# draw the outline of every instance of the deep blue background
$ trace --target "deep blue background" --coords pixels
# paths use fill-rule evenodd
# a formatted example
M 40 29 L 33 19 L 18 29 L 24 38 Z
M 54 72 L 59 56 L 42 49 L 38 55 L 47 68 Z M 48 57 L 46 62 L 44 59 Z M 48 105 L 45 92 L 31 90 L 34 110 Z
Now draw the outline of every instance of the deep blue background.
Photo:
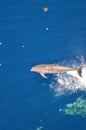
M 2 0 L 0 3 L 0 41 L 2 42 L 2 46 L 0 46 L 0 62 L 2 65 L 0 68 L 0 130 L 36 130 L 36 127 L 43 126 L 43 130 L 82 130 L 86 130 L 86 118 L 75 116 L 67 116 L 62 113 L 58 113 L 58 109 L 64 106 L 65 104 L 75 100 L 82 93 L 64 96 L 56 97 L 53 90 L 50 90 L 49 85 L 52 79 L 51 77 L 47 80 L 42 78 L 39 74 L 30 72 L 31 67 L 37 64 L 44 63 L 59 63 L 65 60 L 75 59 L 76 56 L 82 56 L 86 57 L 86 0 Z M 46 14 L 43 10 L 43 7 L 48 7 L 49 10 Z M 47 26 L 49 29 L 47 32 L 45 29 Z M 21 46 L 24 45 L 24 48 Z

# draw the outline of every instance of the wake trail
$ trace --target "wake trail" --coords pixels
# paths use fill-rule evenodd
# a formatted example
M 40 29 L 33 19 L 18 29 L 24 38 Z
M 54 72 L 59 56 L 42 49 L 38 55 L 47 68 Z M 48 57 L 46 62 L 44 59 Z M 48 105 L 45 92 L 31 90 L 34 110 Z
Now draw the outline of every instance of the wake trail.
M 79 76 L 77 72 L 78 71 L 69 71 L 66 73 L 60 73 L 55 75 L 53 80 L 51 84 L 50 83 L 50 88 L 53 88 L 55 92 L 56 96 L 62 95 L 65 94 L 74 93 L 78 91 L 86 91 L 86 64 L 84 64 L 82 68 L 82 77 Z M 73 66 L 78 66 L 74 64 Z

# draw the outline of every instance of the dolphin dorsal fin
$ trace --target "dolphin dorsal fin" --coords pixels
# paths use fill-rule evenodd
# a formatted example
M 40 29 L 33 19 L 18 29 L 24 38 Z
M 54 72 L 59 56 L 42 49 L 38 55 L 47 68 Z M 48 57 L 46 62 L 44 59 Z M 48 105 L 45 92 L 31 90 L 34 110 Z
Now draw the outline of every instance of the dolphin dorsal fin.
M 82 70 L 83 64 L 81 64 L 78 69 L 77 71 L 80 77 L 82 77 Z
M 44 78 L 48 78 L 43 74 L 45 73 L 40 73 L 40 75 Z

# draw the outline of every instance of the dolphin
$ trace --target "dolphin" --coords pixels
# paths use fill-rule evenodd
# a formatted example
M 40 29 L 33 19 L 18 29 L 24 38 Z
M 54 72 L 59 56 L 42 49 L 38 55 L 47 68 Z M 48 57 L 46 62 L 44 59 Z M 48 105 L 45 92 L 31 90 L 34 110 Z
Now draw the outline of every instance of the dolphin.
M 45 74 L 52 74 L 61 73 L 69 71 L 75 71 L 76 70 L 79 76 L 82 77 L 82 65 L 83 67 L 82 63 L 78 68 L 72 68 L 58 65 L 54 64 L 39 64 L 41 65 L 37 65 L 31 68 L 31 71 L 35 72 L 40 73 L 41 76 L 45 78 L 47 78 Z

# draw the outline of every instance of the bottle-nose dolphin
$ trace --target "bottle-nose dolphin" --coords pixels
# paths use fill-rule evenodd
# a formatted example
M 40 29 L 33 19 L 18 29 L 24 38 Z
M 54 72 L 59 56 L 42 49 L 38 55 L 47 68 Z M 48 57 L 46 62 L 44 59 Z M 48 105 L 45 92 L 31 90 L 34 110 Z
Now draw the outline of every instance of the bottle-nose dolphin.
M 82 63 L 78 68 L 72 68 L 58 65 L 54 64 L 39 64 L 41 65 L 37 65 L 31 68 L 31 71 L 35 72 L 40 73 L 42 77 L 47 78 L 45 75 L 46 74 L 52 74 L 65 72 L 70 71 L 75 71 L 75 69 L 81 78 L 82 76 L 82 65 L 83 67 Z

